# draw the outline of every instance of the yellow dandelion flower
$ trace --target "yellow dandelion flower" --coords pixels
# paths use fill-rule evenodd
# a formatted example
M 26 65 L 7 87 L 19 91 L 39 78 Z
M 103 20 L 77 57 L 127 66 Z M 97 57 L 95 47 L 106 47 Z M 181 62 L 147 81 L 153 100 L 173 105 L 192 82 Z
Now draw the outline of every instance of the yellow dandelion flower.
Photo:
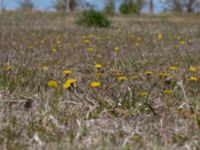
M 181 45 L 184 45 L 185 43 L 184 39 L 183 41 L 182 39 L 180 42 Z
M 102 73 L 96 73 L 96 77 L 101 78 L 103 76 Z
M 121 76 L 117 77 L 118 82 L 119 81 L 123 81 L 127 80 L 127 77 L 125 76 Z
M 64 90 L 65 89 L 69 89 L 71 86 L 72 85 L 67 82 L 66 81 L 63 85 Z
M 198 81 L 198 78 L 194 76 L 192 76 L 188 79 L 191 81 Z
M 115 51 L 119 51 L 121 49 L 119 47 L 115 47 L 114 49 Z
M 53 80 L 49 80 L 51 81 L 48 81 L 48 87 L 53 88 L 57 88 L 58 86 L 58 85 L 57 81 Z
M 58 45 L 61 44 L 61 41 L 57 40 L 56 42 Z
M 93 81 L 95 82 L 91 82 L 90 85 L 91 88 L 96 88 L 102 85 L 101 84 L 100 82 Z
M 46 65 L 45 64 L 42 68 L 43 71 L 48 71 L 48 66 Z
M 87 39 L 84 39 L 82 42 L 85 44 L 89 44 L 91 42 Z
M 77 79 L 68 79 L 66 82 L 70 84 L 76 83 L 77 81 Z
M 148 94 L 148 92 L 144 91 L 141 92 L 140 93 L 139 91 L 138 96 L 142 97 L 146 97 Z
M 137 42 L 138 43 L 135 43 L 136 48 L 137 47 L 140 47 L 141 44 Z
M 57 53 L 57 49 L 56 48 L 52 48 L 51 51 L 55 53 L 56 51 Z
M 139 78 L 139 77 L 140 76 L 134 75 L 130 77 L 130 79 L 135 80 Z
M 83 34 L 82 38 L 85 39 L 88 37 L 84 35 Z
M 177 69 L 177 67 L 175 66 L 170 66 L 169 69 L 173 71 L 176 71 Z
M 152 75 L 153 74 L 152 71 L 145 71 L 145 73 L 144 71 L 145 75 Z
M 179 49 L 180 48 L 180 44 L 179 46 L 178 44 L 174 46 L 174 48 Z
M 73 86 L 73 84 L 77 82 L 77 79 L 68 79 L 63 85 L 63 86 L 64 89 L 68 89 Z
M 194 67 L 190 67 L 189 70 L 191 72 L 196 72 L 198 70 Z
M 94 50 L 94 48 L 90 48 L 92 47 L 88 48 L 87 49 L 88 52 L 93 52 Z
M 72 74 L 72 71 L 70 70 L 65 70 L 62 72 L 66 75 Z
M 158 74 L 160 75 L 158 76 L 163 77 L 168 77 L 172 75 L 170 73 L 162 72 Z
M 101 64 L 95 64 L 95 68 L 99 69 L 103 67 L 102 66 Z
M 161 40 L 159 41 L 163 40 L 164 36 L 163 38 L 163 34 L 159 33 L 161 34 L 158 34 L 158 40 Z
M 165 95 L 169 95 L 173 94 L 173 90 L 169 89 L 167 89 L 163 91 Z

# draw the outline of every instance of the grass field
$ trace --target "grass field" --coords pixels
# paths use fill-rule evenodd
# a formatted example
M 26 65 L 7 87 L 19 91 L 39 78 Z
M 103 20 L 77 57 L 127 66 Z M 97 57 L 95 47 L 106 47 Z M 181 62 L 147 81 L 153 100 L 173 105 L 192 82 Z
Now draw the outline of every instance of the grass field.
M 138 16 L 111 16 L 112 24 L 110 28 L 88 28 L 77 26 L 73 15 L 64 15 L 52 13 L 35 13 L 7 12 L 0 15 L 0 135 L 0 149 L 20 150 L 25 149 L 50 150 L 56 149 L 83 150 L 87 149 L 112 150 L 130 150 L 134 149 L 161 150 L 179 149 L 186 150 L 200 150 L 200 24 L 200 15 L 172 15 L 168 14 L 155 16 L 142 15 Z

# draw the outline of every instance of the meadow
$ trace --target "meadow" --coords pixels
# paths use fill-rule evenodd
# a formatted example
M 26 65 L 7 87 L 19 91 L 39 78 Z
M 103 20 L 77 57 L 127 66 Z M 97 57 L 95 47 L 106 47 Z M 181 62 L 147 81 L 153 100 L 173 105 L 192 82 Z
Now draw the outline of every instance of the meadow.
M 196 150 L 200 149 L 200 35 L 200 24 L 199 15 L 191 14 L 176 15 L 172 14 L 130 16 L 114 15 L 109 17 L 113 24 L 108 28 L 86 28 L 75 24 L 75 14 L 66 15 L 53 13 L 27 12 L 6 12 L 0 14 L 0 134 L 0 149 L 39 149 L 60 149 L 79 150 L 92 149 L 112 150 L 152 149 L 156 150 L 181 149 Z

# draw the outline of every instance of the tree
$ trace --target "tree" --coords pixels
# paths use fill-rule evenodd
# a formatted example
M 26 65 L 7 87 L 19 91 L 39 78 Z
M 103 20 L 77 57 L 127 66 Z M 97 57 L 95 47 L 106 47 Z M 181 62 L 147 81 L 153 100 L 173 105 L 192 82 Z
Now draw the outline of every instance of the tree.
M 30 0 L 22 0 L 20 3 L 20 8 L 26 10 L 32 10 L 34 7 L 34 5 L 32 1 Z
M 115 10 L 115 4 L 114 0 L 108 0 L 105 7 L 103 11 L 105 14 L 113 14 Z
M 69 12 L 74 11 L 78 4 L 77 0 L 56 0 L 55 5 L 54 3 L 54 8 L 58 11 Z
M 149 13 L 153 13 L 154 11 L 154 5 L 153 0 L 149 0 Z
M 3 12 L 4 8 L 4 0 L 0 0 L 0 12 Z
M 183 5 L 185 8 L 187 12 L 193 12 L 199 7 L 200 3 L 200 1 L 198 0 L 182 0 Z
M 167 1 L 162 1 L 164 2 L 164 6 L 165 10 L 169 10 L 175 12 L 182 12 L 183 11 L 182 4 L 180 1 L 181 0 L 165 0 Z
M 144 6 L 145 4 L 145 0 L 123 0 L 122 4 L 120 6 L 120 12 L 124 14 L 128 14 L 132 13 L 139 14 Z
M 164 3 L 166 5 L 168 10 L 170 10 L 180 12 L 184 11 L 188 12 L 188 13 L 197 11 L 200 7 L 200 0 L 165 0 Z

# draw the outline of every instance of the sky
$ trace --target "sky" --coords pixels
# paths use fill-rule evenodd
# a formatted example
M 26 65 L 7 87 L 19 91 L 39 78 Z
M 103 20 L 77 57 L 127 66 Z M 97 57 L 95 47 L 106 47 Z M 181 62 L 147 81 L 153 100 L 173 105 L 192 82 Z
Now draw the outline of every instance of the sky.
M 31 0 L 33 1 L 35 6 L 37 9 L 46 10 L 52 9 L 52 6 L 55 0 Z M 4 5 L 6 9 L 16 9 L 19 5 L 20 0 L 4 0 Z M 95 5 L 97 8 L 98 9 L 102 9 L 104 5 L 104 1 L 106 0 L 86 0 L 88 1 Z M 155 10 L 156 13 L 160 12 L 161 10 L 162 12 L 162 6 L 160 2 L 160 0 L 154 0 Z M 148 9 L 144 9 L 144 13 L 146 10 Z

